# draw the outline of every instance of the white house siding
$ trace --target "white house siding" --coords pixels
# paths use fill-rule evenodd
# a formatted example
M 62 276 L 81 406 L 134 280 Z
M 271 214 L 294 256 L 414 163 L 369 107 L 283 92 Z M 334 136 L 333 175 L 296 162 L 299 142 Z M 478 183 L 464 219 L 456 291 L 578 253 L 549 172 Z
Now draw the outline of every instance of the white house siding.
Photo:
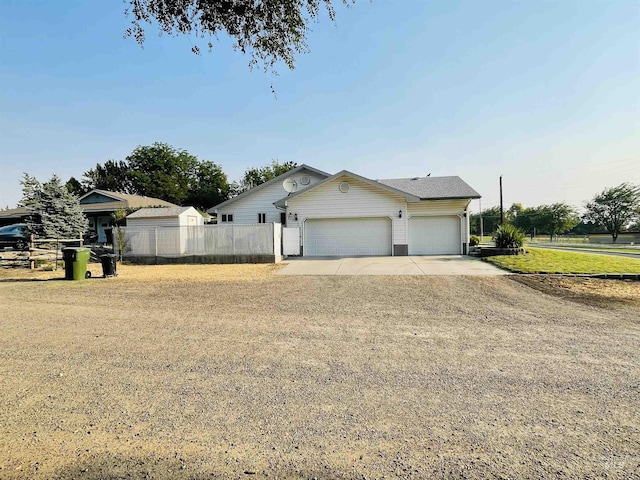
M 307 193 L 294 197 L 288 201 L 287 212 L 287 226 L 300 228 L 302 248 L 304 253 L 305 219 L 384 218 L 392 219 L 392 242 L 406 245 L 406 222 L 404 216 L 407 206 L 404 196 L 390 192 L 378 187 L 348 176 L 341 176 L 313 189 Z M 342 193 L 339 189 L 339 185 L 343 182 L 349 182 L 349 189 L 347 193 Z M 403 210 L 403 218 L 399 218 L 399 210 Z M 297 214 L 298 221 L 294 220 Z
M 140 218 L 127 218 L 127 226 L 139 228 L 142 227 L 175 227 L 180 226 L 179 217 L 175 216 L 176 217 L 162 217 Z
M 408 203 L 408 217 L 433 216 L 457 216 L 460 220 L 460 242 L 468 244 L 469 232 L 468 214 L 465 218 L 465 212 L 469 203 L 469 199 L 459 199 L 455 200 L 426 200 L 416 203 Z
M 283 189 L 282 182 L 278 181 L 233 202 L 229 205 L 218 209 L 218 223 L 222 224 L 221 219 L 223 214 L 233 214 L 233 224 L 258 224 L 258 213 L 266 213 L 266 223 L 280 223 L 281 219 L 280 214 L 282 211 L 276 208 L 273 203 L 289 194 Z M 306 176 L 310 179 L 310 186 L 326 178 L 318 174 L 304 169 L 286 178 L 292 178 L 297 184 L 299 189 L 309 187 L 301 185 L 300 181 L 301 177 Z

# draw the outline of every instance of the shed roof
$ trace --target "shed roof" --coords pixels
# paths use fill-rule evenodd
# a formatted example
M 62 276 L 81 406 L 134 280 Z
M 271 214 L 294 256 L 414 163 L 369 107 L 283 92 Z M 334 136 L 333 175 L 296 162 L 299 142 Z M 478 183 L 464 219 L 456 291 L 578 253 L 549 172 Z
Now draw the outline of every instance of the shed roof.
M 187 207 L 171 207 L 149 208 L 143 208 L 127 216 L 128 219 L 135 218 L 157 218 L 176 217 L 189 210 L 194 208 L 189 206 Z
M 389 186 L 401 191 L 409 193 L 418 197 L 423 200 L 430 199 L 460 199 L 481 198 L 480 194 L 471 187 L 458 176 L 430 177 L 399 178 L 401 179 L 382 179 L 377 182 Z

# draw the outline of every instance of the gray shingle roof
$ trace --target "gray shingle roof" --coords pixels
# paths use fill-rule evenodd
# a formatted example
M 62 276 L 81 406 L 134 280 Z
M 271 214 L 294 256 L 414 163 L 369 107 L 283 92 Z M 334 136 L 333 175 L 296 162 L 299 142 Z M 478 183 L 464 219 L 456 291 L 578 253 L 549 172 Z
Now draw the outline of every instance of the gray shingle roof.
M 343 170 L 335 174 L 302 190 L 299 190 L 273 203 L 276 207 L 283 208 L 288 200 L 299 195 L 301 195 L 308 191 L 335 179 L 344 176 L 349 176 L 360 180 L 361 181 L 378 187 L 406 197 L 407 201 L 419 201 L 419 198 L 408 192 L 400 190 L 391 185 L 384 185 L 386 184 L 376 185 L 379 181 L 372 180 L 353 173 L 346 170 Z
M 448 176 L 444 177 L 424 177 L 393 179 L 382 179 L 377 182 L 411 194 L 423 199 L 445 199 L 468 198 L 480 198 L 480 194 L 471 187 L 458 176 Z
M 170 217 L 176 217 L 193 207 L 186 206 L 188 207 L 174 207 L 152 208 L 143 208 L 127 216 L 127 218 L 147 218 Z

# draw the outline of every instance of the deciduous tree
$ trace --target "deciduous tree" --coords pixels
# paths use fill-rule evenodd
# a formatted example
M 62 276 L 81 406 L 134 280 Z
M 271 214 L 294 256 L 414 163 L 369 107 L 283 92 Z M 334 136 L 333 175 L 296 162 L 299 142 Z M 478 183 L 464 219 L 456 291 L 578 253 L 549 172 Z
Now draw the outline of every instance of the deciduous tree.
M 569 231 L 579 223 L 579 217 L 573 207 L 563 203 L 557 203 L 549 205 L 545 205 L 538 207 L 533 216 L 534 224 L 540 232 L 549 234 L 551 240 L 553 240 L 553 236 L 565 233 Z
M 297 167 L 297 162 L 289 162 L 279 163 L 278 159 L 273 159 L 271 164 L 263 167 L 253 167 L 246 170 L 243 177 L 239 183 L 239 188 L 240 192 L 253 188 L 287 172 Z
M 620 232 L 635 221 L 640 219 L 640 187 L 629 183 L 624 183 L 616 187 L 605 189 L 586 204 L 586 212 L 584 216 L 584 220 L 589 220 L 604 228 L 612 237 L 614 244 Z
M 274 65 L 282 60 L 290 69 L 294 68 L 296 54 L 308 51 L 306 35 L 309 30 L 309 23 L 318 19 L 322 10 L 326 11 L 331 21 L 335 20 L 334 0 L 126 0 L 129 6 L 124 13 L 131 18 L 131 26 L 126 31 L 125 36 L 134 37 L 140 45 L 144 45 L 146 24 L 156 22 L 161 32 L 174 36 L 184 34 L 202 38 L 209 37 L 208 46 L 212 50 L 213 44 L 210 40 L 220 33 L 225 33 L 233 40 L 233 49 L 250 55 L 250 67 L 261 63 L 265 70 L 274 71 Z M 190 47 L 195 54 L 200 54 L 200 47 L 196 45 Z M 351 3 L 355 0 L 341 0 L 343 4 Z
M 228 199 L 230 194 L 230 186 L 226 175 L 218 165 L 209 161 L 202 161 L 195 166 L 195 170 L 190 182 L 189 191 L 185 204 L 193 206 L 203 211 Z
M 129 172 L 129 167 L 126 162 L 112 160 L 108 160 L 102 165 L 98 163 L 95 168 L 91 169 L 84 173 L 84 178 L 82 182 L 84 191 L 87 192 L 93 189 L 99 189 L 123 193 L 134 193 Z
M 184 204 L 189 192 L 190 181 L 198 163 L 198 158 L 184 150 L 179 150 L 169 145 L 157 142 L 149 146 L 138 146 L 126 159 L 133 193 L 146 196 L 160 198 L 166 201 L 180 205 Z
M 200 160 L 185 150 L 180 150 L 164 143 L 157 142 L 148 146 L 139 146 L 122 161 L 109 160 L 103 165 L 97 164 L 95 168 L 85 172 L 84 184 L 86 189 L 98 188 L 123 193 L 135 194 L 157 198 L 180 205 L 191 205 L 203 210 L 222 202 L 228 198 L 230 189 L 227 177 L 219 166 L 213 162 Z

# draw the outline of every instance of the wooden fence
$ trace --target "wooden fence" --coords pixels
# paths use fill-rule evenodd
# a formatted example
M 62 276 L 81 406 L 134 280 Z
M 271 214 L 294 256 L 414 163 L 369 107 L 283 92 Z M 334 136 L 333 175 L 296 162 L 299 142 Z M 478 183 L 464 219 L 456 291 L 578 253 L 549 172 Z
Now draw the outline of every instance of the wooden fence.
M 6 250 L 0 252 L 0 267 L 10 266 L 17 267 L 23 266 L 32 270 L 34 269 L 39 259 L 48 262 L 53 262 L 55 271 L 58 267 L 58 261 L 64 259 L 60 251 L 65 247 L 71 245 L 78 246 L 82 246 L 84 242 L 82 237 L 73 239 L 37 239 L 31 234 L 28 251 L 23 252 L 12 250 L 15 256 L 11 256 Z

